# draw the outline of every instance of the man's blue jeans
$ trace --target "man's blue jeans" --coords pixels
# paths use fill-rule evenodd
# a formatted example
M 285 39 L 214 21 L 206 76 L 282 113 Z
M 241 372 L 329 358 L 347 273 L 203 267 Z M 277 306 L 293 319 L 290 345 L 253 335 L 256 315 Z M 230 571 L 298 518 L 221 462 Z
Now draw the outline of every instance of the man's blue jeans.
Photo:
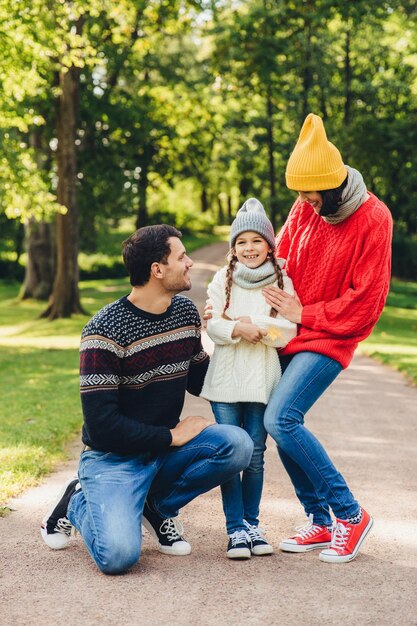
M 259 526 L 259 507 L 262 494 L 264 473 L 264 453 L 266 448 L 265 443 L 267 435 L 263 422 L 265 407 L 263 403 L 247 402 L 230 403 L 216 402 L 211 402 L 212 407 L 217 423 L 233 425 L 243 428 L 250 436 L 254 444 L 254 450 L 249 466 L 243 471 L 242 478 L 237 474 L 221 485 L 223 507 L 226 519 L 227 534 L 232 534 L 237 530 L 246 529 L 243 522 L 244 518 L 249 524 Z
M 197 496 L 208 491 L 241 471 L 249 464 L 253 449 L 253 444 L 249 436 L 241 429 L 228 426 L 211 425 L 184 446 L 170 448 L 168 452 L 151 458 L 148 453 L 132 456 L 124 456 L 97 451 L 86 451 L 82 453 L 79 466 L 79 478 L 82 489 L 71 498 L 67 514 L 70 521 L 80 533 L 89 552 L 101 571 L 107 574 L 115 574 L 124 572 L 137 562 L 140 556 L 142 537 L 141 521 L 145 498 L 162 518 L 176 517 L 180 509 Z
M 338 362 L 326 356 L 311 352 L 302 352 L 293 356 L 280 358 L 283 372 L 281 379 L 271 395 L 265 414 L 265 427 L 277 444 L 279 455 L 307 515 L 313 514 L 315 524 L 329 526 L 332 522 L 329 507 L 337 518 L 345 520 L 358 514 L 360 508 L 349 489 L 343 477 L 337 470 L 319 441 L 304 425 L 304 417 L 306 413 L 338 375 L 342 368 Z

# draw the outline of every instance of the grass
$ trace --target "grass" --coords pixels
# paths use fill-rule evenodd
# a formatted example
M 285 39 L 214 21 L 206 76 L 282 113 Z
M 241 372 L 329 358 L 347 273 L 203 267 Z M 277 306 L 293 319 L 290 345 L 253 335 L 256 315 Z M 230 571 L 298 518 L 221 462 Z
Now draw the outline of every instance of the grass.
M 66 445 L 80 430 L 82 419 L 78 388 L 78 349 L 80 333 L 89 316 L 78 315 L 68 320 L 58 320 L 52 323 L 37 317 L 44 307 L 44 303 L 18 300 L 19 284 L 0 283 L 0 392 L 1 396 L 0 437 L 0 505 L 27 488 L 35 485 L 61 461 L 66 457 Z M 417 384 L 417 283 L 393 282 L 393 288 L 380 321 L 371 337 L 362 344 L 362 350 L 405 373 L 413 382 Z M 130 289 L 127 279 L 81 281 L 80 287 L 83 304 L 91 315 L 103 306 L 127 293 Z M 6 506 L 0 506 L 0 516 L 8 510 Z
M 388 297 L 387 304 L 381 317 L 371 336 L 366 341 L 362 343 L 360 348 L 362 352 L 376 359 L 381 362 L 391 366 L 405 374 L 413 384 L 417 385 L 417 282 L 407 282 L 393 279 L 390 293 Z

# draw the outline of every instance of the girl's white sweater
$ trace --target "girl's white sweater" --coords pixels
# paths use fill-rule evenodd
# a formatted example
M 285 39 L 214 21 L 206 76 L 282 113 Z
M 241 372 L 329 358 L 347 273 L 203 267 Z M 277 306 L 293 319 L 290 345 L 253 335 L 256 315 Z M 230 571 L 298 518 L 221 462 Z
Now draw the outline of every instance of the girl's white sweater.
M 209 301 L 213 307 L 212 318 L 207 325 L 207 333 L 216 345 L 206 376 L 201 396 L 211 401 L 228 402 L 254 402 L 267 403 L 272 390 L 281 377 L 281 369 L 276 348 L 283 347 L 296 335 L 297 325 L 279 316 L 273 318 L 269 316 L 270 310 L 262 294 L 262 287 L 253 289 L 245 289 L 233 283 L 231 292 L 230 305 L 226 313 L 230 320 L 224 319 L 222 315 L 226 297 L 225 293 L 226 271 L 225 267 L 216 273 L 208 288 Z M 232 333 L 237 322 L 233 319 L 240 316 L 249 316 L 253 323 L 264 329 L 268 330 L 268 334 L 257 344 L 252 344 L 240 338 L 232 338 Z M 284 288 L 290 295 L 294 293 L 292 282 L 283 269 Z

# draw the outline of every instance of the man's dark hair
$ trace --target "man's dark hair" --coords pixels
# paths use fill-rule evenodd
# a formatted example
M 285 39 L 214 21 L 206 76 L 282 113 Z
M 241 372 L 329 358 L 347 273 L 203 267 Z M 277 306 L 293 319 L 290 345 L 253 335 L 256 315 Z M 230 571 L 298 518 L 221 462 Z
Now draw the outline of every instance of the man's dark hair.
M 171 237 L 182 238 L 182 233 L 178 230 L 170 225 L 162 224 L 160 225 L 153 225 L 140 228 L 122 243 L 122 252 L 124 263 L 130 276 L 130 282 L 132 286 L 143 286 L 149 281 L 151 266 L 154 262 L 166 264 L 170 251 L 170 246 L 167 240 Z
M 336 188 L 327 190 L 320 191 L 322 198 L 322 206 L 320 210 L 320 216 L 326 216 L 335 214 L 339 208 L 341 204 L 342 198 L 342 194 L 347 184 L 348 180 L 348 175 L 340 186 Z

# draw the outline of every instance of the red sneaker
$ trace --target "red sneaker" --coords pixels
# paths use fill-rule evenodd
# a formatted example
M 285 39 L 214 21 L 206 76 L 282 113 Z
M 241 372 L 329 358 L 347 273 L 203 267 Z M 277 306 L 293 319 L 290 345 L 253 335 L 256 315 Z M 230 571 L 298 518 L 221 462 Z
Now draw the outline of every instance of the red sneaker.
M 369 532 L 373 524 L 373 520 L 366 511 L 362 508 L 362 518 L 359 524 L 352 524 L 342 520 L 337 519 L 333 528 L 331 544 L 329 548 L 322 551 L 319 556 L 321 561 L 332 563 L 340 563 L 352 561 L 356 556 L 362 543 Z
M 297 533 L 293 536 L 281 542 L 279 548 L 283 551 L 300 553 L 329 546 L 331 539 L 331 534 L 327 527 L 317 525 L 313 523 L 313 515 L 310 513 L 308 522 L 305 524 L 296 528 Z

